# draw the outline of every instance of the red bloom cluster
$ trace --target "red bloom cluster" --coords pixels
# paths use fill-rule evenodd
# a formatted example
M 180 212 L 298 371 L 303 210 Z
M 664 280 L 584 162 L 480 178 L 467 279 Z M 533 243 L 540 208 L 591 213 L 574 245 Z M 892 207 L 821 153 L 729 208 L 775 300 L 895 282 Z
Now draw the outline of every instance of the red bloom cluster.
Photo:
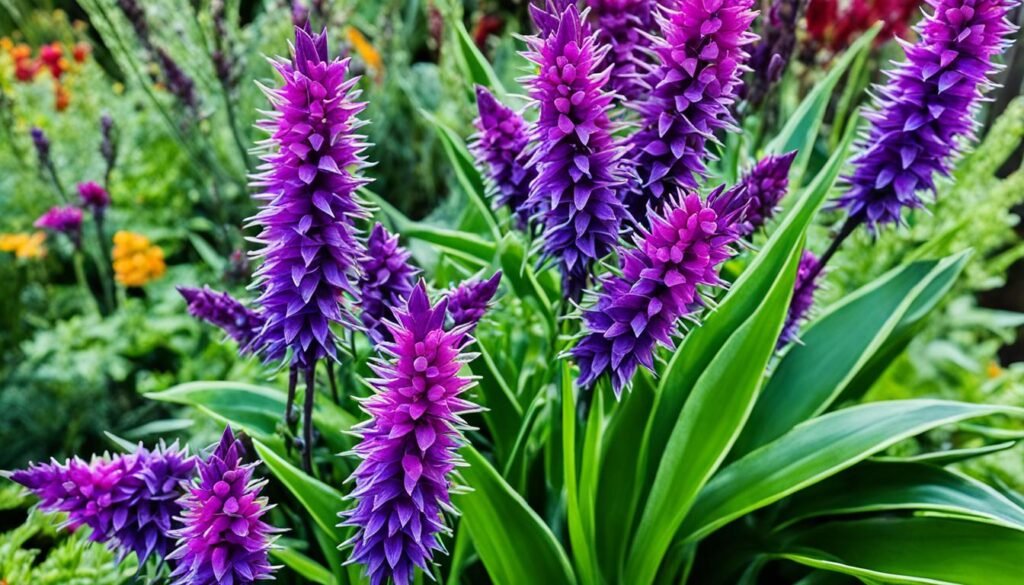
M 855 0 L 848 2 L 837 0 L 811 0 L 806 11 L 807 29 L 816 46 L 836 52 L 845 48 L 877 22 L 882 21 L 885 25 L 876 40 L 878 44 L 897 36 L 905 37 L 909 31 L 911 20 L 922 0 Z

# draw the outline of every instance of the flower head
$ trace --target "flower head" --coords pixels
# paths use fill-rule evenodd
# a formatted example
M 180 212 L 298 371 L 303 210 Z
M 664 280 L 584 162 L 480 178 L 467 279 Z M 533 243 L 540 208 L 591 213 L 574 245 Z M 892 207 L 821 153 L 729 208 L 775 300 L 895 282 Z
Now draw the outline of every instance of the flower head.
M 45 232 L 39 231 L 30 234 L 24 233 L 4 234 L 0 234 L 0 251 L 11 252 L 19 259 L 36 259 L 43 258 L 46 254 L 46 250 L 44 244 L 46 237 Z
M 363 404 L 371 419 L 358 428 L 362 438 L 354 451 L 362 460 L 353 474 L 356 486 L 350 497 L 356 500 L 355 508 L 342 513 L 344 525 L 356 527 L 356 533 L 348 543 L 353 546 L 351 561 L 364 564 L 372 585 L 379 585 L 390 579 L 397 585 L 411 585 L 415 567 L 426 570 L 435 550 L 444 550 L 438 536 L 448 531 L 441 512 L 451 509 L 449 475 L 458 461 L 457 450 L 463 443 L 461 414 L 477 410 L 476 406 L 460 397 L 471 385 L 471 380 L 458 374 L 467 357 L 462 351 L 469 339 L 466 325 L 445 331 L 446 299 L 431 307 L 423 281 L 410 294 L 406 307 L 395 310 L 395 322 L 387 323 L 393 340 L 381 346 L 391 359 L 374 364 L 376 393 Z
M 291 349 L 293 363 L 307 366 L 322 358 L 335 356 L 335 337 L 329 323 L 356 323 L 347 306 L 340 305 L 345 294 L 358 299 L 356 281 L 364 251 L 353 221 L 368 215 L 355 194 L 357 189 L 369 182 L 358 173 L 365 163 L 362 153 L 366 145 L 362 137 L 354 132 L 363 124 L 356 116 L 366 105 L 355 100 L 355 79 L 347 79 L 348 60 L 329 59 L 326 32 L 316 36 L 297 28 L 293 61 L 278 60 L 274 65 L 285 81 L 282 88 L 265 90 L 276 112 L 259 125 L 272 134 L 266 143 L 271 150 L 263 158 L 265 171 L 256 177 L 256 184 L 265 191 L 255 197 L 265 203 L 250 222 L 263 228 L 258 238 L 265 246 L 256 254 L 264 259 L 254 278 L 261 293 L 258 301 L 268 322 L 257 340 L 268 360 L 279 360 Z
M 140 287 L 151 281 L 161 277 L 166 271 L 166 267 L 163 250 L 158 246 L 154 245 L 143 235 L 126 231 L 119 231 L 113 236 L 114 247 L 112 253 L 115 276 L 118 282 L 127 287 Z
M 778 347 L 781 348 L 797 340 L 801 327 L 805 323 L 814 304 L 814 297 L 824 276 L 824 271 L 817 256 L 805 249 L 798 267 L 794 289 L 794 294 L 789 307 L 786 320 L 778 342 Z
M 651 8 L 652 0 L 587 0 L 587 5 L 592 9 L 601 42 L 612 47 L 609 57 L 612 70 L 609 80 L 609 88 L 627 100 L 639 99 L 647 90 L 642 79 L 642 66 L 646 58 L 644 50 L 648 48 L 652 37 L 645 33 L 652 32 L 654 20 Z
M 751 75 L 745 90 L 745 99 L 755 105 L 762 103 L 773 85 L 780 81 L 796 47 L 798 24 L 808 0 L 772 0 L 767 16 L 764 20 L 763 37 L 753 49 L 750 60 Z
M 198 319 L 208 322 L 220 328 L 238 343 L 243 352 L 252 350 L 250 344 L 263 326 L 264 320 L 261 315 L 250 309 L 226 292 L 218 292 L 206 287 L 202 288 L 178 287 L 179 292 L 188 304 L 188 312 Z
M 631 137 L 631 158 L 638 176 L 638 184 L 627 194 L 627 204 L 635 220 L 642 224 L 648 203 L 656 208 L 664 198 L 680 189 L 691 190 L 697 188 L 697 179 L 706 175 L 707 145 L 718 131 L 736 129 L 731 111 L 748 55 L 746 47 L 758 37 L 748 30 L 756 14 L 751 10 L 752 0 L 679 0 L 671 7 L 663 7 L 655 16 L 662 33 L 653 46 L 656 62 L 647 74 L 652 88 L 650 95 L 635 107 L 642 119 L 642 128 Z
M 587 332 L 570 353 L 580 367 L 580 386 L 591 386 L 604 374 L 609 374 L 616 397 L 629 385 L 638 365 L 654 372 L 654 351 L 657 344 L 673 348 L 679 319 L 697 311 L 703 304 L 698 286 L 720 286 L 719 267 L 735 253 L 730 245 L 741 237 L 743 202 L 740 191 L 719 188 L 704 201 L 694 193 L 668 205 L 663 214 L 650 213 L 650 228 L 639 228 L 634 237 L 635 248 L 621 249 L 622 275 L 607 275 L 601 280 L 602 288 L 594 305 L 582 313 Z
M 1013 0 L 927 0 L 934 10 L 916 27 L 921 40 L 906 47 L 906 59 L 888 74 L 890 81 L 878 89 L 874 107 L 867 115 L 871 125 L 859 144 L 859 153 L 853 161 L 853 172 L 845 178 L 849 188 L 835 203 L 846 210 L 852 221 L 867 223 L 870 230 L 875 231 L 879 225 L 902 222 L 902 209 L 923 207 L 922 191 L 934 196 L 936 176 L 948 176 L 953 160 L 963 148 L 963 140 L 974 139 L 975 117 L 985 90 L 990 87 L 989 75 L 998 68 L 991 60 L 1008 46 L 1008 36 L 1016 29 L 1007 19 L 1007 13 L 1017 3 Z
M 750 201 L 745 216 L 747 224 L 748 235 L 765 225 L 768 220 L 774 216 L 778 209 L 778 205 L 788 192 L 789 184 L 789 171 L 798 151 L 793 151 L 783 155 L 769 155 L 757 162 L 754 166 L 747 170 L 741 178 L 739 185 L 746 189 L 746 198 Z
M 455 327 L 469 326 L 471 332 L 489 308 L 499 285 L 502 273 L 498 271 L 489 280 L 482 280 L 474 278 L 459 285 L 452 292 L 447 295 L 448 305 L 448 312 Z
M 90 181 L 77 184 L 77 188 L 82 204 L 96 213 L 101 213 L 109 206 L 111 201 L 109 193 L 103 187 L 96 183 Z
M 392 307 L 397 307 L 403 304 L 412 290 L 418 270 L 409 263 L 410 253 L 400 245 L 398 236 L 390 234 L 381 224 L 376 223 L 366 242 L 367 253 L 363 263 L 359 282 L 360 306 L 360 320 L 375 344 L 387 338 L 388 332 L 383 320 L 391 318 Z
M 178 539 L 178 547 L 167 557 L 177 562 L 171 576 L 174 585 L 248 585 L 271 577 L 273 569 L 269 561 L 269 551 L 273 544 L 273 534 L 277 531 L 262 519 L 269 509 L 267 499 L 259 495 L 266 482 L 252 478 L 256 463 L 243 464 L 244 448 L 228 427 L 225 431 L 220 442 L 207 459 L 198 463 L 198 477 L 186 486 L 186 495 L 179 501 L 184 509 L 181 515 L 182 527 L 172 532 Z
M 477 160 L 483 163 L 496 206 L 507 206 L 517 219 L 520 228 L 526 227 L 533 211 L 526 205 L 530 184 L 535 175 L 535 168 L 526 168 L 523 153 L 528 145 L 527 124 L 521 115 L 499 102 L 488 89 L 478 85 L 476 89 L 477 104 L 479 115 L 474 124 L 477 130 L 470 147 Z
M 610 47 L 599 47 L 596 34 L 591 33 L 575 5 L 571 3 L 558 17 L 558 28 L 546 38 L 530 37 L 526 57 L 537 65 L 539 74 L 526 80 L 531 95 L 539 107 L 539 117 L 529 136 L 536 145 L 526 167 L 537 174 L 531 183 L 527 206 L 542 210 L 540 217 L 544 227 L 541 244 L 544 258 L 558 260 L 563 274 L 563 291 L 568 298 L 579 299 L 588 280 L 593 263 L 612 251 L 618 242 L 620 225 L 625 213 L 619 193 L 626 181 L 621 163 L 624 148 L 613 138 L 613 126 L 608 116 L 612 95 L 602 90 L 607 83 L 609 71 L 602 63 Z
M 51 165 L 50 152 L 51 144 L 47 136 L 43 130 L 37 127 L 33 127 L 30 131 L 31 137 L 36 151 L 40 166 L 45 167 Z
M 37 219 L 34 225 L 35 227 L 52 231 L 66 235 L 76 246 L 80 245 L 83 216 L 81 209 L 71 206 L 54 206 Z

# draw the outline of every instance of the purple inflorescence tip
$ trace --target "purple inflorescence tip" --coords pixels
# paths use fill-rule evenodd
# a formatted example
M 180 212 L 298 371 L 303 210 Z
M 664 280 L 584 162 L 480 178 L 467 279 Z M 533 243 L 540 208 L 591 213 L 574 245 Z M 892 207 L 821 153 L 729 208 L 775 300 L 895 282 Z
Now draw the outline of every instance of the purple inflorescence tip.
M 587 0 L 600 35 L 600 43 L 610 45 L 609 62 L 612 68 L 608 88 L 626 100 L 634 100 L 642 98 L 650 89 L 642 78 L 652 37 L 648 34 L 653 32 L 654 24 L 652 9 L 652 0 Z
M 485 87 L 477 86 L 476 92 L 479 115 L 474 123 L 477 130 L 470 147 L 477 160 L 484 165 L 491 193 L 496 205 L 508 207 L 517 219 L 518 227 L 525 229 L 533 212 L 526 203 L 529 195 L 529 186 L 535 175 L 533 168 L 526 168 L 524 154 L 528 145 L 527 124 L 521 115 L 501 103 Z
M 246 306 L 226 292 L 218 292 L 208 288 L 177 287 L 179 292 L 188 304 L 188 312 L 198 319 L 205 321 L 220 328 L 237 342 L 242 353 L 256 350 L 251 345 L 265 323 L 261 315 Z
M 499 270 L 489 279 L 485 281 L 474 278 L 459 285 L 447 296 L 448 302 L 448 313 L 452 317 L 453 327 L 468 325 L 471 332 L 489 308 L 500 283 L 502 274 Z
M 465 441 L 460 430 L 466 426 L 460 415 L 479 409 L 460 397 L 473 382 L 458 374 L 468 356 L 462 352 L 469 339 L 467 325 L 445 331 L 446 299 L 431 307 L 423 281 L 411 293 L 406 308 L 395 309 L 395 322 L 387 322 L 393 341 L 382 344 L 382 351 L 391 358 L 372 365 L 379 378 L 371 381 L 377 392 L 363 404 L 371 419 L 357 428 L 362 439 L 354 451 L 362 460 L 353 474 L 356 488 L 349 496 L 357 501 L 354 508 L 342 513 L 343 525 L 356 527 L 356 534 L 346 543 L 353 546 L 350 562 L 364 564 L 372 585 L 393 581 L 397 585 L 413 584 L 415 567 L 426 570 L 436 550 L 444 550 L 439 536 L 449 532 L 441 512 L 451 511 L 449 475 L 459 461 L 457 450 Z
M 77 189 L 83 206 L 90 209 L 95 213 L 101 213 L 109 206 L 111 201 L 109 193 L 100 185 L 91 181 L 79 183 Z
M 81 236 L 83 216 L 81 209 L 73 206 L 56 206 L 51 208 L 34 222 L 35 227 L 52 231 L 66 235 L 78 248 L 81 243 Z
M 745 215 L 748 231 L 745 235 L 749 235 L 766 224 L 777 212 L 779 204 L 788 192 L 789 186 L 789 171 L 798 151 L 793 151 L 783 155 L 772 155 L 766 156 L 745 172 L 738 185 L 746 190 L 746 196 L 749 202 Z
M 557 29 L 546 38 L 532 37 L 528 39 L 529 50 L 524 55 L 538 67 L 538 74 L 525 80 L 539 109 L 539 118 L 531 130 L 531 140 L 535 145 L 526 167 L 537 173 L 530 186 L 529 207 L 540 210 L 539 216 L 544 228 L 541 243 L 543 257 L 558 261 L 563 275 L 563 292 L 569 299 L 579 299 L 589 279 L 593 264 L 613 250 L 619 241 L 619 231 L 625 212 L 619 193 L 626 181 L 621 163 L 624 149 L 613 137 L 614 128 L 608 116 L 612 95 L 604 90 L 610 71 L 601 64 L 610 47 L 599 47 L 596 34 L 590 32 L 575 5 L 569 5 L 560 15 Z
M 789 307 L 786 321 L 778 342 L 778 347 L 781 348 L 797 340 L 801 327 L 805 323 L 814 304 L 814 296 L 821 284 L 824 273 L 817 256 L 805 249 L 798 267 L 794 289 L 794 294 Z
M 274 65 L 285 80 L 282 88 L 265 90 L 276 111 L 259 126 L 271 133 L 262 173 L 255 178 L 255 184 L 265 190 L 255 197 L 265 203 L 250 222 L 263 228 L 258 238 L 264 246 L 257 254 L 264 261 L 255 274 L 255 284 L 261 292 L 258 302 L 267 321 L 256 342 L 270 361 L 280 360 L 291 349 L 293 364 L 307 368 L 321 358 L 334 358 L 336 342 L 330 323 L 357 324 L 343 295 L 358 299 L 356 282 L 364 252 L 354 221 L 368 216 L 355 192 L 369 181 L 359 174 L 366 163 L 362 155 L 367 143 L 355 131 L 364 124 L 356 117 L 366 104 L 356 101 L 355 79 L 347 79 L 348 61 L 328 58 L 326 32 L 315 36 L 297 28 L 293 62 L 279 60 Z
M 369 235 L 366 246 L 367 253 L 362 266 L 361 276 L 358 284 L 360 297 L 360 319 L 367 333 L 375 344 L 387 339 L 389 334 L 383 320 L 392 318 L 392 308 L 403 305 L 413 288 L 418 270 L 409 263 L 410 253 L 400 245 L 398 236 L 390 234 L 381 224 L 377 223 Z
M 266 498 L 259 496 L 266 480 L 255 480 L 252 473 L 256 463 L 243 464 L 244 448 L 227 427 L 215 451 L 204 461 L 198 462 L 198 477 L 186 485 L 187 494 L 179 501 L 184 509 L 181 515 L 182 527 L 172 532 L 178 539 L 178 546 L 167 558 L 175 562 L 171 576 L 173 585 L 248 585 L 260 580 L 270 579 L 273 569 L 269 561 L 269 551 L 273 545 L 273 535 L 278 531 L 261 519 L 270 508 Z
M 872 233 L 881 225 L 901 222 L 903 208 L 923 208 L 922 191 L 934 196 L 936 176 L 948 176 L 953 160 L 962 149 L 964 139 L 973 139 L 976 123 L 974 119 L 985 91 L 991 87 L 989 77 L 998 67 L 992 60 L 1009 45 L 1008 36 L 1017 28 L 1007 20 L 1008 11 L 1018 4 L 1015 0 L 927 0 L 933 9 L 916 28 L 920 38 L 914 45 L 906 45 L 906 59 L 888 73 L 887 85 L 876 88 L 875 107 L 865 116 L 872 124 L 859 144 L 860 153 L 853 161 L 853 172 L 845 178 L 849 188 L 836 202 L 836 206 L 845 209 L 854 223 L 867 223 Z

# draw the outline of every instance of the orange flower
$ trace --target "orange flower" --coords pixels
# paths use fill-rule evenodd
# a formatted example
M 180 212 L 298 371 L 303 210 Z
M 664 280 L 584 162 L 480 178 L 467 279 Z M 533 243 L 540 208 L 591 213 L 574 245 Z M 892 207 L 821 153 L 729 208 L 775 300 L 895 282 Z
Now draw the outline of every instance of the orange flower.
M 18 259 L 38 259 L 42 258 L 47 254 L 44 245 L 46 234 L 40 230 L 31 234 L 24 233 L 4 234 L 0 234 L 0 251 L 9 252 L 13 252 Z
M 352 26 L 346 26 L 345 33 L 349 42 L 367 66 L 375 75 L 375 79 L 379 82 L 384 71 L 382 59 L 378 52 L 364 35 L 359 30 Z
M 143 235 L 126 231 L 119 231 L 114 235 L 113 266 L 117 281 L 127 287 L 140 287 L 151 281 L 163 276 L 166 270 L 163 250 L 159 247 L 154 245 Z
M 55 85 L 55 107 L 58 112 L 62 112 L 66 110 L 69 105 L 71 96 L 66 87 L 58 82 Z
M 22 61 L 30 58 L 32 54 L 31 48 L 27 44 L 21 43 L 10 49 L 11 58 L 15 61 Z
M 993 379 L 997 378 L 1003 374 L 1003 370 L 997 362 L 993 360 L 987 364 L 986 372 L 988 379 Z
M 12 40 L 8 37 L 2 37 L 0 40 L 0 50 L 9 53 L 13 50 L 14 44 Z
M 73 53 L 73 57 L 76 62 L 80 63 L 84 63 L 87 57 L 91 51 L 91 46 L 87 43 L 83 42 L 79 42 L 74 46 Z

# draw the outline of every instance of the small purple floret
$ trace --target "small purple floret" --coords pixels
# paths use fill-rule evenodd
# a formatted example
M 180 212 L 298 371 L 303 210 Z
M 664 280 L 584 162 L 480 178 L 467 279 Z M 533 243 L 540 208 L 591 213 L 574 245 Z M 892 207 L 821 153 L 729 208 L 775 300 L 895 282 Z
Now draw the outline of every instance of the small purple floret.
M 193 316 L 220 328 L 238 343 L 240 349 L 244 352 L 253 351 L 251 344 L 264 325 L 264 319 L 260 314 L 247 307 L 228 293 L 215 291 L 209 288 L 177 287 L 179 292 L 188 304 L 188 311 Z
M 652 9 L 655 0 L 587 0 L 600 35 L 600 43 L 610 45 L 609 62 L 612 68 L 608 88 L 626 100 L 635 100 L 643 96 L 649 89 L 641 77 L 647 58 L 645 50 L 650 47 L 652 36 L 644 33 L 652 33 L 654 28 Z
M 804 251 L 799 264 L 795 282 L 794 293 L 788 312 L 786 321 L 778 342 L 778 347 L 781 348 L 797 340 L 801 327 L 807 320 L 814 303 L 814 297 L 825 274 L 817 257 L 809 251 Z
M 763 158 L 743 174 L 739 183 L 745 189 L 749 204 L 745 216 L 749 231 L 746 236 L 763 227 L 777 212 L 779 204 L 789 191 L 789 171 L 798 151 L 793 151 L 783 155 L 770 155 Z
M 483 165 L 494 202 L 497 206 L 506 206 L 514 215 L 521 230 L 527 226 L 532 212 L 526 204 L 529 193 L 529 186 L 534 176 L 533 170 L 525 167 L 526 158 L 523 154 L 528 146 L 527 124 L 521 115 L 501 103 L 485 87 L 477 86 L 476 93 L 479 116 L 474 122 L 477 132 L 469 147 L 477 159 Z
M 367 253 L 363 263 L 359 284 L 360 304 L 360 319 L 367 333 L 376 344 L 387 338 L 388 332 L 383 320 L 392 318 L 392 308 L 402 306 L 413 289 L 416 275 L 419 271 L 409 263 L 410 253 L 399 244 L 399 237 L 388 232 L 381 224 L 376 223 L 366 242 Z
M 474 278 L 459 285 L 447 296 L 448 302 L 448 313 L 452 317 L 453 327 L 468 325 L 471 332 L 489 308 L 500 283 L 502 273 L 498 271 L 489 279 L 484 281 Z

